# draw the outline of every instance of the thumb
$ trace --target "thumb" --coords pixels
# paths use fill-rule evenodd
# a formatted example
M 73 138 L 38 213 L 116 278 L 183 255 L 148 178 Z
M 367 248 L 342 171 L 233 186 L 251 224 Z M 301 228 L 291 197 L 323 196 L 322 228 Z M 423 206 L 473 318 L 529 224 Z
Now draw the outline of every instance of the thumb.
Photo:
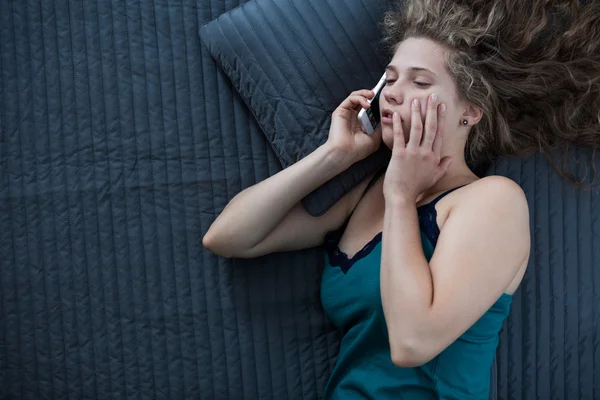
M 374 143 L 375 148 L 377 149 L 379 148 L 382 141 L 382 130 L 381 123 L 376 130 L 371 136 L 372 140 Z
M 446 157 L 441 160 L 441 161 L 438 168 L 438 179 L 441 179 L 446 173 L 452 162 L 453 161 L 451 157 Z

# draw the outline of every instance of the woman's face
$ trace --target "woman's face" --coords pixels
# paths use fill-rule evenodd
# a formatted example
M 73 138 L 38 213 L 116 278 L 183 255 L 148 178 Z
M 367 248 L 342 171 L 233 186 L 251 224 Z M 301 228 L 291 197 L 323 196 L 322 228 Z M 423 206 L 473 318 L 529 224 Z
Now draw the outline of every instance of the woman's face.
M 425 119 L 425 113 L 428 97 L 435 92 L 439 99 L 439 104 L 445 103 L 447 108 L 444 132 L 448 134 L 456 130 L 460 123 L 464 106 L 458 100 L 457 88 L 444 63 L 446 49 L 432 40 L 421 38 L 408 38 L 399 45 L 393 58 L 386 70 L 387 74 L 387 82 L 380 96 L 380 110 L 382 115 L 387 111 L 398 112 L 402 120 L 402 125 L 406 141 L 408 141 L 410 130 L 411 103 L 415 98 L 420 100 L 423 122 Z M 382 134 L 384 143 L 391 149 L 393 145 L 393 133 L 391 124 L 382 123 Z M 452 140 L 452 135 L 446 135 L 445 140 Z

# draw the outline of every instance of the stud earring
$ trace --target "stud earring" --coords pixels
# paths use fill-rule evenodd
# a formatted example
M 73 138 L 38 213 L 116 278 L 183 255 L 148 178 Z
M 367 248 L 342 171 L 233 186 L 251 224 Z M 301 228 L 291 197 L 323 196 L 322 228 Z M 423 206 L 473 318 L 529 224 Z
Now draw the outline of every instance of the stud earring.
M 462 121 L 462 124 L 466 126 L 467 124 L 468 126 L 468 119 L 467 121 L 466 119 Z

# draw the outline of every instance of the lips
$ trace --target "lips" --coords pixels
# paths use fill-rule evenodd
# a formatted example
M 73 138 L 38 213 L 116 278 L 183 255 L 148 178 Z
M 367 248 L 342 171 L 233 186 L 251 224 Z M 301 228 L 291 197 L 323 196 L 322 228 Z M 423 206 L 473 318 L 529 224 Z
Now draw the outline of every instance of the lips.
M 381 120 L 382 124 L 393 124 L 393 113 L 391 110 L 387 109 L 383 109 L 381 112 Z

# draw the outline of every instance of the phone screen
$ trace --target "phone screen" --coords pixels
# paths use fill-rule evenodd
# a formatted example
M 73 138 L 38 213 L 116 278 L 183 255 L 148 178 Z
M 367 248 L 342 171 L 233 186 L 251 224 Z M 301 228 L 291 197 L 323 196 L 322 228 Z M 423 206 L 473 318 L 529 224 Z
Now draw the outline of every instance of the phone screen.
M 380 115 L 379 98 L 384 85 L 380 86 L 371 102 L 371 107 L 366 110 L 366 112 L 369 118 L 370 122 L 374 129 L 377 128 L 380 122 Z

